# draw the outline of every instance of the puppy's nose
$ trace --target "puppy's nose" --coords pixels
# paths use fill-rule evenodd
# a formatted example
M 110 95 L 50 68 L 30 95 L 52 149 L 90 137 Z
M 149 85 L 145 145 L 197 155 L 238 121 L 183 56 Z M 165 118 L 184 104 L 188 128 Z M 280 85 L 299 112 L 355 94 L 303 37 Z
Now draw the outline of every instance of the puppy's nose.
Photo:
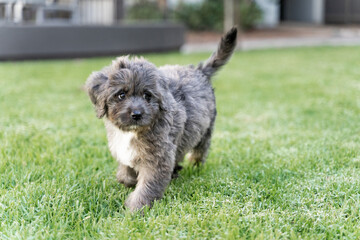
M 131 116 L 133 120 L 140 120 L 142 116 L 142 113 L 138 110 L 134 110 L 131 112 Z

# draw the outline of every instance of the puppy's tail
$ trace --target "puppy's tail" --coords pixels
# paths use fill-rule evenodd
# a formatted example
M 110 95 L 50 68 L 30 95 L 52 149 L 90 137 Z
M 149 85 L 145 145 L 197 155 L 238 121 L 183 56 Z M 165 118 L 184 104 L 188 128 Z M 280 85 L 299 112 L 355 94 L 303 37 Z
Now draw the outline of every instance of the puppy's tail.
M 224 65 L 225 65 L 230 58 L 235 48 L 237 41 L 237 28 L 233 27 L 223 36 L 218 46 L 217 51 L 216 51 L 204 62 L 199 64 L 198 69 L 202 71 L 206 76 L 210 77 L 218 70 Z

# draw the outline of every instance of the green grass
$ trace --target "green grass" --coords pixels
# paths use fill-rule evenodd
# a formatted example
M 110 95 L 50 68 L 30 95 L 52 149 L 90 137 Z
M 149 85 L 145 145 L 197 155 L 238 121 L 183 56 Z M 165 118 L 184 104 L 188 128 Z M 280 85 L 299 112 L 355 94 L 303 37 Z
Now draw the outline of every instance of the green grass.
M 246 52 L 236 53 L 230 62 L 217 76 L 214 82 L 217 98 L 218 116 L 210 154 L 206 165 L 200 169 L 192 169 L 188 164 L 178 178 L 170 184 L 163 199 L 143 216 L 132 215 L 122 206 L 130 190 L 117 183 L 115 178 L 116 164 L 109 153 L 102 121 L 97 119 L 87 95 L 80 89 L 90 72 L 110 63 L 110 58 L 84 60 L 17 62 L 0 63 L 0 239 L 179 239 L 183 238 L 192 239 L 279 239 L 330 239 L 335 238 L 360 239 L 360 60 L 359 47 L 341 48 L 305 48 Z M 196 63 L 206 58 L 208 54 L 183 55 L 177 54 L 146 55 L 146 57 L 158 65 Z

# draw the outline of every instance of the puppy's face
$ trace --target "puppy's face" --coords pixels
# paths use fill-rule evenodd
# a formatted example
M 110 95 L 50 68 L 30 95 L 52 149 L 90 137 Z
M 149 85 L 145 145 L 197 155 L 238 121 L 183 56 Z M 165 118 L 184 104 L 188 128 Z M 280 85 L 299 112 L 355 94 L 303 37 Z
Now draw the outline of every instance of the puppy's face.
M 141 73 L 135 73 L 127 69 L 122 69 L 115 74 L 110 76 L 109 82 L 107 102 L 107 118 L 120 128 L 126 130 L 136 130 L 137 128 L 150 126 L 154 121 L 160 110 L 160 100 L 156 84 L 157 75 L 149 71 L 145 74 Z
M 93 73 L 89 78 L 86 85 L 91 99 L 95 106 L 99 118 L 105 116 L 116 126 L 125 131 L 132 131 L 142 129 L 151 126 L 157 118 L 162 109 L 162 97 L 160 93 L 159 78 L 158 72 L 155 66 L 142 59 L 138 59 L 131 61 L 127 58 L 120 58 L 110 67 L 106 68 L 99 72 Z

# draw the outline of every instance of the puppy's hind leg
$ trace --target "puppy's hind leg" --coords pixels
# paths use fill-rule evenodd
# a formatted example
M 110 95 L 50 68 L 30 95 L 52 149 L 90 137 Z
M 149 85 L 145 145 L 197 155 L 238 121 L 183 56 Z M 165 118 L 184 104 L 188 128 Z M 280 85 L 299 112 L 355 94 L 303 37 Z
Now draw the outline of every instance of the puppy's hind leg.
M 185 155 L 182 151 L 178 149 L 176 155 L 175 165 L 172 175 L 172 179 L 174 179 L 178 177 L 179 176 L 179 172 L 184 168 L 180 165 L 178 164 L 181 163 L 183 160 Z
M 214 118 L 211 123 L 210 126 L 204 135 L 201 140 L 198 144 L 192 151 L 189 159 L 191 163 L 192 163 L 196 166 L 199 166 L 200 164 L 204 164 L 206 160 L 210 146 L 214 123 L 215 118 Z
M 127 187 L 134 187 L 137 183 L 137 175 L 135 171 L 131 168 L 127 166 L 120 163 L 119 164 L 116 176 L 118 181 L 123 184 Z

